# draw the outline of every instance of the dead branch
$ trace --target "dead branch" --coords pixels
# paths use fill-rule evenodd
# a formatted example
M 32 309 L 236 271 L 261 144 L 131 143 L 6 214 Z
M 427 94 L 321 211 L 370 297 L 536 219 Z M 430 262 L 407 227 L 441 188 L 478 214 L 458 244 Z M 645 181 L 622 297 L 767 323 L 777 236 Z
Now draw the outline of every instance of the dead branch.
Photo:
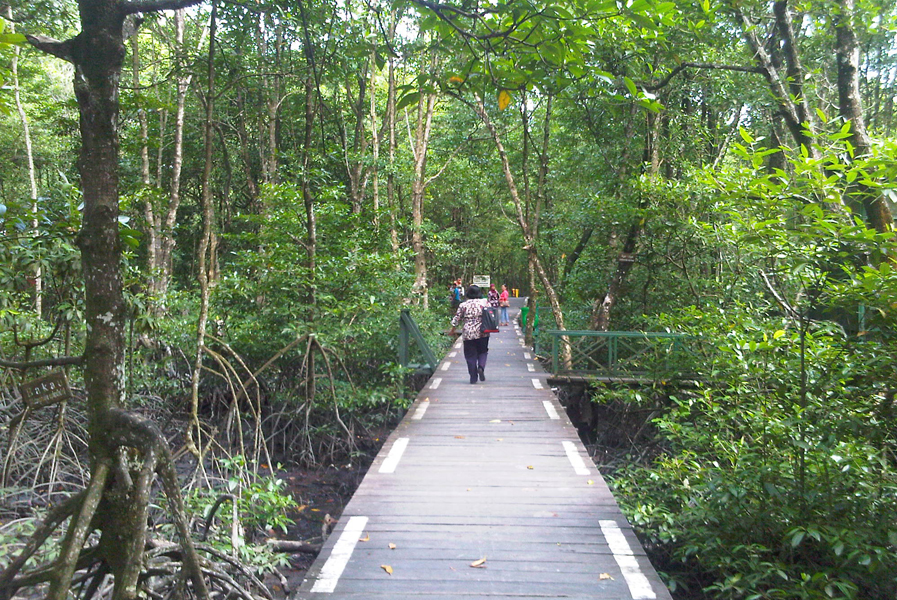
M 282 540 L 270 538 L 266 540 L 266 545 L 275 552 L 294 553 L 319 554 L 323 544 L 316 544 L 302 541 Z
M 24 362 L 10 361 L 0 358 L 0 367 L 15 369 L 21 371 L 25 371 L 29 369 L 34 368 L 53 366 L 58 366 L 81 365 L 83 362 L 83 357 L 79 356 L 75 357 L 65 356 L 67 357 L 57 357 Z

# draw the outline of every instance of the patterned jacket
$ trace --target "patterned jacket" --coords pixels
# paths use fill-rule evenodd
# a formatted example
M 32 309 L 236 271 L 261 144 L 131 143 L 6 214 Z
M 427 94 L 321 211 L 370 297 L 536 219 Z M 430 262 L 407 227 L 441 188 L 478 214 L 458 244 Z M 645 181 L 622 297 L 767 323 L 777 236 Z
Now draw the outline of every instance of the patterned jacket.
M 451 322 L 453 327 L 457 327 L 458 324 L 463 321 L 462 336 L 463 340 L 471 340 L 490 336 L 481 332 L 482 324 L 482 309 L 491 305 L 487 299 L 472 299 L 464 302 L 459 306 L 456 313 Z

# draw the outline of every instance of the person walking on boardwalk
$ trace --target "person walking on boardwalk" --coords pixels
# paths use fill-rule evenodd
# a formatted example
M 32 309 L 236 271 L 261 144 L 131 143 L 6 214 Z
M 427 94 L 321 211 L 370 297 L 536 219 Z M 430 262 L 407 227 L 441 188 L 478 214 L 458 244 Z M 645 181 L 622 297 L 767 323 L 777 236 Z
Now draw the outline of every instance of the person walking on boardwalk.
M 497 308 L 500 306 L 499 296 L 499 292 L 497 291 L 494 283 L 491 283 L 487 294 L 487 298 L 489 302 L 490 306 Z
M 510 306 L 509 301 L 509 293 L 506 285 L 502 284 L 502 290 L 499 296 L 500 318 L 500 325 L 505 326 L 509 326 L 508 306 Z
M 489 301 L 482 298 L 482 291 L 477 285 L 472 285 L 467 288 L 466 293 L 467 300 L 460 304 L 451 322 L 452 326 L 450 334 L 455 335 L 458 324 L 463 324 L 462 334 L 464 354 L 470 377 L 470 383 L 474 385 L 478 381 L 485 381 L 484 369 L 487 361 L 489 334 L 482 332 L 482 314 L 483 308 L 490 306 Z
M 461 278 L 457 278 L 453 283 L 450 289 L 451 307 L 452 311 L 456 311 L 462 302 L 462 297 L 464 292 Z

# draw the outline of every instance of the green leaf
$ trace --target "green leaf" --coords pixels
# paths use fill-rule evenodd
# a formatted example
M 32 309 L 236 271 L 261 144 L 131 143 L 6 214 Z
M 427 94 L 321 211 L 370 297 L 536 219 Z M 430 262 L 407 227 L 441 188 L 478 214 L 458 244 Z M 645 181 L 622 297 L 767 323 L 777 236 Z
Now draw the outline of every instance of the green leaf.
M 748 144 L 753 144 L 755 140 L 748 132 L 744 127 L 739 127 L 739 133 L 743 140 Z
M 420 98 L 420 91 L 414 91 L 416 92 L 411 92 L 402 97 L 398 102 L 396 106 L 396 110 L 397 112 L 401 110 L 410 105 L 418 102 Z
M 0 44 L 8 44 L 25 45 L 27 42 L 25 35 L 18 33 L 0 33 Z
M 635 83 L 628 77 L 624 77 L 624 84 L 629 92 L 633 96 L 637 96 L 638 92 Z

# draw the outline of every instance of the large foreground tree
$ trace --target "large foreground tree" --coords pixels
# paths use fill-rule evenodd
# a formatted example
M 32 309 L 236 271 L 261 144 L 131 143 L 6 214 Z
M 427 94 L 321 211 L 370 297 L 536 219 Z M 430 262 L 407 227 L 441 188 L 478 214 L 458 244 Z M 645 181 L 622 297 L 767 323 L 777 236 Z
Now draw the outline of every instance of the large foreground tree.
M 200 0 L 79 0 L 81 32 L 70 40 L 58 41 L 39 36 L 26 36 L 33 47 L 74 64 L 74 87 L 80 113 L 81 150 L 78 164 L 84 203 L 83 224 L 77 240 L 82 256 L 85 297 L 86 340 L 83 358 L 90 440 L 91 478 L 87 489 L 53 511 L 25 550 L 0 576 L 0 599 L 14 595 L 17 589 L 45 581 L 50 583 L 47 599 L 62 600 L 68 596 L 74 572 L 89 558 L 99 564 L 99 571 L 115 577 L 114 600 L 137 598 L 146 540 L 147 517 L 154 475 L 159 474 L 178 527 L 184 560 L 198 597 L 209 596 L 185 522 L 179 488 L 166 441 L 154 425 L 124 410 L 124 331 L 126 319 L 122 288 L 122 251 L 119 236 L 119 86 L 127 36 L 134 33 L 141 13 L 197 5 Z M 52 566 L 20 576 L 24 564 L 56 527 L 71 517 L 60 554 Z M 100 530 L 99 544 L 88 554 L 82 552 L 91 531 Z M 140 460 L 128 460 L 128 454 Z

